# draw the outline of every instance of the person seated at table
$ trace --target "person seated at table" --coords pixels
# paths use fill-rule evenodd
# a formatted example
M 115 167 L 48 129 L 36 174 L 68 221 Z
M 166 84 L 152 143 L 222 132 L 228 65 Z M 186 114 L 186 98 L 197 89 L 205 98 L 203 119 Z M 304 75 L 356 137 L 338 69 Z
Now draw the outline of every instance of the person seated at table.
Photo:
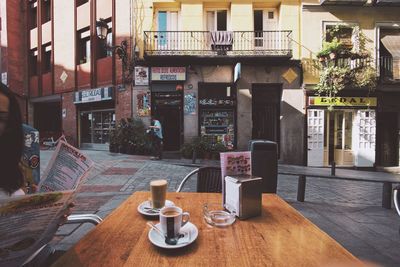
M 3 84 L 1 84 L 0 89 L 0 170 L 1 174 L 0 181 L 0 198 L 4 198 L 12 196 L 25 195 L 23 190 L 24 182 L 24 178 L 19 166 L 20 161 L 23 149 L 23 139 L 22 120 L 19 106 L 16 98 L 12 92 Z

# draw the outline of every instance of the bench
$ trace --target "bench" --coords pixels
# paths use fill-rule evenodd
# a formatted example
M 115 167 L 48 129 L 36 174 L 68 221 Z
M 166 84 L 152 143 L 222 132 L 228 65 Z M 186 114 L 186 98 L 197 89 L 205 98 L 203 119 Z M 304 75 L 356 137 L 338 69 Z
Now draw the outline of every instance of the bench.
M 304 203 L 306 184 L 306 177 L 310 177 L 319 178 L 341 180 L 357 181 L 377 183 L 383 183 L 382 194 L 382 208 L 391 209 L 392 199 L 392 187 L 393 183 L 400 183 L 400 175 L 388 173 L 367 171 L 363 171 L 344 169 L 336 169 L 300 166 L 279 164 L 278 169 L 278 173 L 284 175 L 293 175 L 298 176 L 298 185 L 297 200 Z

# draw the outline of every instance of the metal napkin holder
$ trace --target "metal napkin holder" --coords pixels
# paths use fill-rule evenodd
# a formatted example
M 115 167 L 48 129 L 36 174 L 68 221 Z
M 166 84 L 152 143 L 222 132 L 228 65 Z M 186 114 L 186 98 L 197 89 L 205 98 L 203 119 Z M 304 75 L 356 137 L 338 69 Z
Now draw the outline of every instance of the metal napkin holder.
M 251 217 L 260 216 L 262 207 L 262 178 L 250 175 L 231 175 L 229 176 L 225 176 L 225 188 L 224 192 L 225 196 L 225 208 L 232 212 L 233 210 L 240 219 L 246 219 Z

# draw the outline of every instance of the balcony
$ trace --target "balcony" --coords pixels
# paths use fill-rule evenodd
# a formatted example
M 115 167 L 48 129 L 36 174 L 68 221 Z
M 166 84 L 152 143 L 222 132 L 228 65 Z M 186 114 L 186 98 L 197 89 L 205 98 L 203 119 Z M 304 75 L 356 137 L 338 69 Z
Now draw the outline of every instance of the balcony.
M 323 5 L 363 5 L 367 3 L 367 0 L 320 0 L 320 4 Z
M 186 56 L 209 57 L 227 56 L 234 57 L 253 57 L 255 56 L 292 58 L 291 35 L 291 31 L 262 31 L 258 32 L 244 31 L 218 31 L 214 32 L 206 31 L 145 31 L 144 37 L 145 56 Z
M 383 83 L 396 83 L 400 82 L 400 60 L 398 59 L 393 59 L 393 57 L 389 56 L 381 56 L 379 62 L 379 72 L 380 82 Z

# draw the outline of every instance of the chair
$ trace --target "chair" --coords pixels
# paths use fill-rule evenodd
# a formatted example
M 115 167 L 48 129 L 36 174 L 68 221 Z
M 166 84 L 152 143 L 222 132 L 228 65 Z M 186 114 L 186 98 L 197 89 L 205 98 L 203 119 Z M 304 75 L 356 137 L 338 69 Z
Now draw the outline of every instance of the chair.
M 394 198 L 393 196 L 394 200 L 395 207 L 397 211 L 400 217 L 400 185 L 399 185 L 394 188 Z M 399 228 L 399 232 L 400 234 L 400 230 Z
M 47 265 L 48 262 L 52 260 L 51 257 L 57 252 L 51 245 L 47 244 L 39 249 L 27 259 L 23 265 L 23 267 L 28 267 L 43 266 Z M 78 214 L 76 215 L 69 215 L 65 224 L 90 223 L 94 225 L 98 225 L 103 220 L 98 215 L 94 214 Z
M 219 167 L 203 167 L 196 169 L 188 174 L 182 181 L 179 186 L 176 192 L 180 192 L 187 181 L 189 179 L 193 176 L 197 174 L 197 187 L 196 191 L 199 192 L 208 192 L 221 193 L 222 191 L 222 186 L 221 171 Z

